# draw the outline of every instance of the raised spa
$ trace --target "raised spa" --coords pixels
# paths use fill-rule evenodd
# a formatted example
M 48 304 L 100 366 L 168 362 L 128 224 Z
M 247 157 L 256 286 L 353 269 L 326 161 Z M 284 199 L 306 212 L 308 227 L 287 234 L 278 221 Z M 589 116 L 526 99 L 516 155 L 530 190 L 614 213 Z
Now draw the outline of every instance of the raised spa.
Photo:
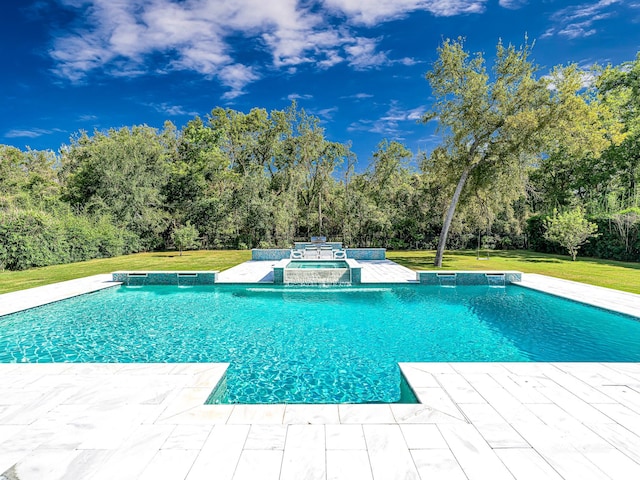
M 357 261 L 352 259 L 338 260 L 323 259 L 311 260 L 284 259 L 274 265 L 274 284 L 297 285 L 348 285 L 361 283 L 361 266 Z

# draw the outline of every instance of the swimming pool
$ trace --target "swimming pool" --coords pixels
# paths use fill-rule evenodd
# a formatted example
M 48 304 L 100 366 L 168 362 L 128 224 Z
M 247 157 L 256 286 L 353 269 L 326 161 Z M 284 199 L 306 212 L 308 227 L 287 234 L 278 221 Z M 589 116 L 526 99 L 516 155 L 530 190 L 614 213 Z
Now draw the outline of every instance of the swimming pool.
M 444 288 L 420 285 L 384 285 L 353 287 L 305 287 L 216 285 L 203 287 L 116 287 L 0 318 L 0 362 L 230 362 L 225 389 L 215 400 L 232 403 L 325 403 L 394 402 L 400 398 L 400 376 L 397 362 L 452 361 L 640 361 L 640 321 L 516 286 L 503 288 L 475 287 Z

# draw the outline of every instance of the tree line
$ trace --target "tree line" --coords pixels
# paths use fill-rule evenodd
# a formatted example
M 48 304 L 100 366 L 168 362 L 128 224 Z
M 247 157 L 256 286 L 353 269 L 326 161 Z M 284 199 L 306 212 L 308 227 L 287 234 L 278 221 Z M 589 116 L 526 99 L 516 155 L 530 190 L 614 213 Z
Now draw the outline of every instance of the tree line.
M 253 109 L 247 113 L 217 106 L 204 118 L 195 117 L 180 129 L 168 121 L 161 130 L 142 125 L 76 134 L 58 152 L 26 150 L 0 144 L 0 269 L 19 269 L 157 249 L 181 248 L 232 249 L 291 246 L 294 240 L 321 234 L 354 247 L 374 246 L 395 249 L 436 249 L 440 257 L 445 248 L 533 248 L 550 252 L 560 248 L 545 239 L 545 222 L 558 212 L 580 210 L 598 225 L 601 234 L 584 249 L 590 255 L 640 261 L 640 57 L 621 65 L 595 68 L 588 77 L 574 65 L 557 67 L 543 77 L 530 59 L 530 45 L 519 47 L 498 45 L 494 62 L 489 69 L 482 55 L 465 52 L 463 40 L 445 41 L 427 78 L 435 101 L 423 121 L 437 121 L 441 144 L 430 152 L 413 152 L 400 142 L 383 139 L 367 161 L 365 171 L 356 171 L 357 160 L 349 145 L 328 140 L 319 119 L 293 103 L 284 110 Z

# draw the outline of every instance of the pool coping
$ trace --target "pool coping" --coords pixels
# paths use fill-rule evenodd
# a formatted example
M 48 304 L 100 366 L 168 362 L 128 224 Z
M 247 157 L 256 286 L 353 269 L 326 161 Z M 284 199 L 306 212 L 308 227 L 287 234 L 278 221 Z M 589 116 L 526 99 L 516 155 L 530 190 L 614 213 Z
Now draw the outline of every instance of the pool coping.
M 515 284 L 521 286 L 578 302 L 630 316 L 640 318 L 640 295 L 598 286 L 591 285 L 544 275 L 527 273 L 523 275 L 522 280 Z
M 56 283 L 8 293 L 0 294 L 0 316 L 6 315 L 24 310 L 33 308 L 85 294 L 91 293 L 121 285 L 121 283 L 112 281 L 112 274 L 100 274 Z

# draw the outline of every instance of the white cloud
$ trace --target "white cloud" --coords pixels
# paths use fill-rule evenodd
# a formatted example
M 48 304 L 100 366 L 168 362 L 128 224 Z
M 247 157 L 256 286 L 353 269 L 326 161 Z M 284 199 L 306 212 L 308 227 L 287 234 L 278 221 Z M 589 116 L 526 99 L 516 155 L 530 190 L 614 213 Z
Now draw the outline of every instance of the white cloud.
M 407 119 L 410 120 L 415 121 L 419 121 L 424 115 L 427 110 L 427 108 L 422 106 L 408 111 L 407 115 Z
M 234 64 L 230 65 L 227 65 L 222 68 L 218 75 L 222 84 L 230 88 L 230 90 L 224 94 L 224 98 L 231 99 L 243 94 L 244 93 L 243 88 L 248 84 L 253 82 L 259 78 L 252 68 L 241 64 Z
M 387 55 L 383 52 L 377 52 L 376 48 L 378 40 L 366 38 L 359 38 L 351 45 L 344 46 L 350 65 L 359 70 L 383 65 L 389 62 Z
M 403 108 L 396 102 L 393 101 L 386 113 L 381 117 L 375 120 L 364 119 L 352 124 L 348 127 L 348 131 L 366 131 L 397 139 L 401 139 L 400 135 L 404 135 L 408 133 L 406 122 L 416 123 L 422 116 L 426 112 L 427 108 L 423 106 L 407 110 Z
M 567 26 L 557 31 L 558 35 L 564 36 L 570 39 L 586 37 L 596 34 L 596 29 L 591 27 L 593 22 L 589 21 L 584 21 L 586 22 L 581 22 L 567 25 Z
M 54 130 L 49 130 L 38 128 L 32 129 L 15 129 L 8 131 L 5 135 L 6 138 L 19 138 L 23 137 L 30 138 L 36 138 L 41 136 L 50 134 L 54 132 Z M 56 129 L 55 131 L 61 131 Z
M 343 56 L 337 51 L 327 51 L 326 54 L 326 58 L 317 62 L 318 66 L 323 69 L 327 69 L 333 66 L 343 62 L 345 60 Z
M 308 94 L 302 94 L 292 93 L 287 96 L 287 99 L 291 101 L 294 100 L 306 100 L 311 99 L 314 97 L 312 95 Z
M 407 57 L 405 57 L 397 61 L 399 63 L 406 66 L 411 66 L 416 65 L 423 62 L 417 60 L 413 58 Z
M 353 95 L 340 97 L 343 98 L 359 100 L 362 100 L 370 98 L 372 98 L 374 95 L 366 93 L 361 92 Z
M 511 9 L 518 9 L 522 7 L 528 3 L 528 0 L 499 0 L 499 5 L 504 8 Z
M 334 118 L 334 114 L 339 111 L 338 107 L 329 107 L 331 108 L 327 108 L 311 112 L 312 113 L 316 116 L 326 121 L 330 121 Z
M 367 25 L 372 25 L 402 17 L 412 12 L 419 11 L 429 12 L 436 16 L 453 16 L 462 14 L 483 13 L 487 0 L 322 0 L 326 6 L 347 16 L 351 22 Z
M 263 76 L 265 69 L 275 68 L 294 73 L 302 64 L 325 70 L 343 62 L 355 69 L 364 69 L 397 63 L 412 65 L 416 61 L 409 58 L 390 60 L 388 53 L 379 50 L 380 38 L 369 38 L 355 32 L 353 24 L 371 26 L 398 18 L 416 11 L 427 11 L 438 17 L 483 12 L 487 0 L 245 0 L 55 0 L 74 16 L 69 24 L 54 33 L 50 54 L 55 63 L 54 73 L 72 82 L 84 82 L 89 72 L 101 72 L 108 75 L 133 77 L 146 74 L 152 70 L 159 74 L 174 70 L 192 71 L 217 80 L 228 89 L 225 98 L 234 98 L 244 93 L 246 86 Z M 255 59 L 239 61 L 234 40 L 242 38 L 252 50 L 243 50 L 244 57 Z M 265 64 L 261 57 L 266 53 L 271 59 L 271 64 Z
M 544 33 L 540 35 L 540 39 L 552 37 L 555 33 L 555 29 L 553 28 L 548 28 Z
M 83 19 L 83 23 L 61 33 L 54 40 L 50 53 L 56 64 L 55 73 L 74 82 L 82 81 L 88 72 L 100 69 L 111 75 L 135 76 L 146 73 L 145 63 L 152 54 L 168 58 L 165 68 L 194 71 L 206 76 L 218 78 L 222 84 L 232 88 L 227 96 L 233 97 L 241 93 L 245 85 L 260 77 L 254 66 L 241 64 L 233 56 L 233 47 L 229 40 L 230 35 L 239 35 L 256 40 L 266 46 L 275 67 L 287 66 L 313 62 L 321 55 L 321 66 L 327 68 L 345 60 L 338 51 L 346 43 L 353 42 L 348 32 L 329 28 L 321 15 L 311 13 L 295 0 L 280 0 L 276 2 L 265 2 L 261 0 L 186 0 L 178 4 L 167 0 L 58 0 Z
M 604 8 L 614 5 L 619 4 L 622 0 L 601 0 L 595 3 L 589 3 L 568 7 L 557 12 L 555 15 L 561 19 L 571 21 L 584 18 L 591 19 L 599 19 Z
M 197 112 L 184 110 L 184 107 L 177 105 L 173 105 L 167 102 L 163 102 L 158 104 L 154 103 L 147 104 L 158 112 L 164 113 L 170 116 L 193 116 L 197 115 Z
M 557 35 L 571 39 L 587 37 L 596 34 L 598 30 L 595 25 L 599 21 L 603 20 L 610 17 L 615 14 L 615 6 L 621 3 L 621 0 L 601 0 L 595 3 L 585 3 L 564 8 L 554 13 L 551 17 L 553 25 L 542 34 L 540 38 L 545 38 Z
M 275 67 L 314 62 L 317 57 L 328 59 L 335 58 L 337 50 L 350 38 L 346 31 L 334 28 L 327 24 L 321 16 L 314 14 L 306 14 L 302 9 L 298 14 L 298 19 L 279 26 L 272 31 L 267 31 L 262 34 L 262 39 L 270 48 Z

